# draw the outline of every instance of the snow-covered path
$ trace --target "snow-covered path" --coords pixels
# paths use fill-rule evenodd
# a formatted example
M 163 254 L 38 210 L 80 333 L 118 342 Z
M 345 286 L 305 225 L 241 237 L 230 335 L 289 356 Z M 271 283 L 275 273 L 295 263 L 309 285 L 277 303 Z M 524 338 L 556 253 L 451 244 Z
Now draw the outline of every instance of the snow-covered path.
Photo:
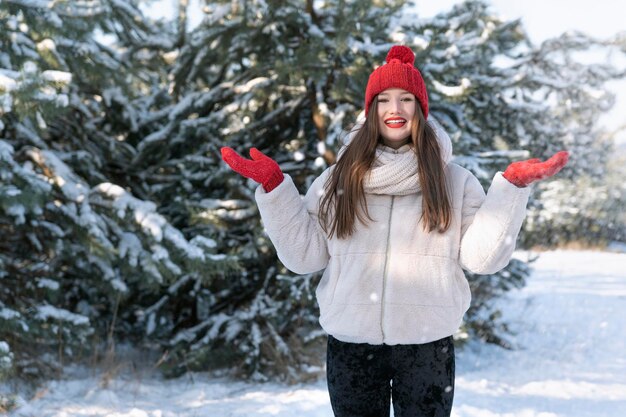
M 560 251 L 542 254 L 534 266 L 535 270 L 524 290 L 512 292 L 505 302 L 504 317 L 518 335 L 515 339 L 516 351 L 506 351 L 490 346 L 483 346 L 479 352 L 467 351 L 460 355 L 455 402 L 455 414 L 460 417 L 524 416 L 613 417 L 626 416 L 626 254 L 591 252 Z
M 524 289 L 512 292 L 503 303 L 504 318 L 518 335 L 514 340 L 516 350 L 508 351 L 492 346 L 474 345 L 458 352 L 455 402 L 453 417 L 626 417 L 626 254 L 584 251 L 554 251 L 544 253 L 534 265 L 535 271 Z M 295 387 L 273 384 L 258 385 L 212 379 L 197 375 L 172 381 L 128 376 L 120 376 L 110 381 L 107 388 L 101 387 L 101 377 L 88 377 L 49 383 L 46 390 L 10 415 L 17 417 L 184 417 L 269 416 L 332 417 L 324 381 Z M 527 253 L 519 252 L 515 256 L 526 257 Z

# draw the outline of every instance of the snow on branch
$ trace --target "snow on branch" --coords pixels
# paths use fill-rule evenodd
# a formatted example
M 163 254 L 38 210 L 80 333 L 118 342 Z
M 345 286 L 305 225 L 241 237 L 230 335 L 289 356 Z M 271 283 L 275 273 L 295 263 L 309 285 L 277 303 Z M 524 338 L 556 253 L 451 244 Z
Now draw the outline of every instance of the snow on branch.
M 447 86 L 433 79 L 433 86 L 435 90 L 444 95 L 448 97 L 457 97 L 465 95 L 470 87 L 471 87 L 471 83 L 469 79 L 464 77 L 461 81 L 460 85 L 456 86 Z
M 160 242 L 164 240 L 169 242 L 191 259 L 203 261 L 207 259 L 203 249 L 186 240 L 182 233 L 177 229 L 168 223 L 165 217 L 157 213 L 156 204 L 136 198 L 120 186 L 110 183 L 102 183 L 94 187 L 95 191 L 112 200 L 111 208 L 116 211 L 118 217 L 124 218 L 129 211 L 135 222 L 139 225 L 145 233 L 153 237 L 156 242 Z M 131 243 L 127 240 L 125 244 Z
M 85 316 L 79 314 L 73 313 L 67 310 L 58 308 L 50 305 L 45 305 L 43 306 L 37 306 L 37 313 L 36 317 L 43 321 L 50 319 L 67 322 L 77 326 L 82 325 L 89 325 L 89 318 Z

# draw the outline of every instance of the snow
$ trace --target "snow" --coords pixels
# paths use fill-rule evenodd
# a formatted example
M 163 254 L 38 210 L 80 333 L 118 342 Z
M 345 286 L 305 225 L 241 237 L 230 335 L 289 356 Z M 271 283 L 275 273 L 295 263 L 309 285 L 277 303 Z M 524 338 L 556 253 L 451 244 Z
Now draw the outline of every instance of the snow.
M 18 312 L 12 309 L 5 307 L 0 307 L 0 318 L 6 320 L 4 321 L 8 321 L 17 318 L 21 316 Z
M 43 150 L 43 151 L 37 149 L 30 151 L 30 156 L 39 163 L 48 167 L 54 173 L 53 180 L 59 187 L 65 196 L 71 201 L 80 202 L 84 201 L 89 189 L 86 183 L 75 174 L 72 169 L 59 158 L 55 152 Z M 87 225 L 93 219 L 86 219 Z
M 70 84 L 72 80 L 72 74 L 68 72 L 51 70 L 46 70 L 41 73 L 41 78 L 47 81 L 59 84 Z
M 500 303 L 504 319 L 516 335 L 510 337 L 514 350 L 472 342 L 457 351 L 457 369 L 453 417 L 573 417 L 626 416 L 626 328 L 623 321 L 626 311 L 626 256 L 621 245 L 611 247 L 618 252 L 580 251 L 554 251 L 541 253 L 526 287 L 509 293 Z M 124 417 L 270 416 L 332 417 L 325 380 L 292 386 L 276 383 L 255 384 L 195 373 L 172 380 L 164 380 L 152 371 L 120 373 L 111 378 L 84 370 L 70 373 L 68 379 L 48 382 L 30 402 L 20 398 L 21 407 L 10 415 L 17 417 L 95 417 L 99 416 Z M 514 256 L 526 260 L 538 253 L 516 252 Z
M 178 249 L 182 251 L 191 259 L 198 259 L 204 261 L 206 257 L 202 249 L 188 242 L 180 231 L 169 224 L 165 218 L 156 212 L 156 204 L 150 201 L 144 201 L 136 198 L 120 186 L 110 183 L 102 183 L 93 188 L 97 191 L 113 200 L 113 207 L 119 218 L 125 218 L 127 210 L 131 210 L 136 223 L 140 225 L 145 233 L 151 235 L 157 242 L 168 241 Z M 159 246 L 155 246 L 153 259 L 157 260 L 169 258 L 169 254 L 166 248 Z M 131 242 L 127 240 L 122 243 L 122 248 L 126 256 L 127 250 L 131 250 L 130 255 L 132 260 L 132 250 L 138 250 L 137 242 Z
M 16 89 L 17 84 L 15 80 L 6 76 L 6 75 L 0 73 L 0 90 L 4 92 L 9 92 L 15 89 Z
M 141 242 L 137 236 L 133 233 L 123 232 L 120 238 L 118 250 L 120 259 L 122 259 L 128 256 L 130 260 L 128 262 L 130 266 L 135 267 L 137 266 L 137 260 L 139 255 L 142 251 L 142 247 Z
M 217 242 L 213 239 L 200 235 L 195 235 L 189 242 L 199 247 L 205 247 L 203 248 L 213 249 L 217 247 Z
M 59 290 L 60 286 L 58 282 L 54 280 L 46 278 L 41 278 L 37 279 L 37 287 L 42 288 L 46 288 L 53 291 Z
M 435 80 L 433 82 L 433 86 L 435 90 L 446 96 L 451 97 L 458 97 L 466 94 L 468 89 L 471 87 L 471 81 L 466 78 L 462 78 L 460 85 L 456 86 L 447 86 L 442 84 Z
M 64 309 L 60 309 L 56 307 L 49 305 L 44 305 L 42 306 L 37 306 L 37 316 L 40 320 L 44 321 L 50 318 L 54 320 L 62 321 L 66 321 L 71 323 L 77 326 L 87 324 L 90 322 L 88 317 L 70 312 Z

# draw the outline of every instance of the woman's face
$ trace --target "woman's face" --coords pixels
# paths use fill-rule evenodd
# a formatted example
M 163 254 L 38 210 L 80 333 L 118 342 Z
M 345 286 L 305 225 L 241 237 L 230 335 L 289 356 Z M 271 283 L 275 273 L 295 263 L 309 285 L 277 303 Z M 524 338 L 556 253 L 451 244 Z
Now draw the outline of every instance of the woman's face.
M 405 90 L 398 88 L 391 88 L 379 93 L 377 97 L 377 114 L 379 131 L 386 146 L 396 149 L 411 141 L 411 126 L 416 109 L 417 102 L 415 96 L 411 93 Z

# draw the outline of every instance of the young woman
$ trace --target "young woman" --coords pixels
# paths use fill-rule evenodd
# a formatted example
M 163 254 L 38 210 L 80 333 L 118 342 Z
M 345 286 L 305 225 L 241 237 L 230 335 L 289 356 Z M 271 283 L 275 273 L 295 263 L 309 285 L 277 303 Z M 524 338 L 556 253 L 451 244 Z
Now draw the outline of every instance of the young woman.
M 451 143 L 448 136 L 428 121 L 428 96 L 422 76 L 414 66 L 414 54 L 407 46 L 393 46 L 385 62 L 370 75 L 365 94 L 365 120 L 346 147 L 342 148 L 337 162 L 318 177 L 302 199 L 289 176 L 282 173 L 277 163 L 254 148 L 250 150 L 251 160 L 243 158 L 230 148 L 222 148 L 222 157 L 233 170 L 260 183 L 255 195 L 263 222 L 283 264 L 294 273 L 308 273 L 326 269 L 315 292 L 320 308 L 320 324 L 328 334 L 327 357 L 327 379 L 332 408 L 336 416 L 388 416 L 392 396 L 395 417 L 450 415 L 454 389 L 454 348 L 452 338 L 470 304 L 470 290 L 462 269 L 481 274 L 495 273 L 509 263 L 525 213 L 530 183 L 557 173 L 567 162 L 568 152 L 560 152 L 544 163 L 536 159 L 513 163 L 503 173 L 497 172 L 486 196 L 477 179 L 467 170 L 451 162 Z

